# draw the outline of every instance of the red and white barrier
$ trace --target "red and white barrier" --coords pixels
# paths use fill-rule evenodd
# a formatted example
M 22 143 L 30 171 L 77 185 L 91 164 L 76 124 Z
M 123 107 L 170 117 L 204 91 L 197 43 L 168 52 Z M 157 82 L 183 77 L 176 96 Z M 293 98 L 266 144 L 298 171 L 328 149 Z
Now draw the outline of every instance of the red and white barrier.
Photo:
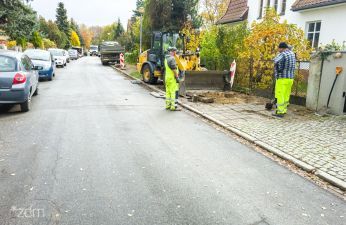
M 124 55 L 122 52 L 120 55 L 120 67 L 121 69 L 125 69 L 125 60 Z
M 230 82 L 231 89 L 233 86 L 236 72 L 236 65 L 237 67 L 236 62 L 235 60 L 231 63 L 230 68 L 230 79 L 231 77 Z

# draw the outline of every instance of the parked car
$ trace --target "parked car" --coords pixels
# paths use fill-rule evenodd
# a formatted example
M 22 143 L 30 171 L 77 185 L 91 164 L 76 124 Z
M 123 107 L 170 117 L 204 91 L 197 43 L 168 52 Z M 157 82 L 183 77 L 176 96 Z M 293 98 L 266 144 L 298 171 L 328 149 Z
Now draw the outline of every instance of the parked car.
M 24 52 L 31 60 L 35 67 L 36 66 L 40 66 L 44 69 L 40 70 L 39 71 L 39 78 L 42 79 L 46 79 L 50 81 L 52 81 L 53 77 L 55 77 L 56 68 L 56 64 L 54 59 L 51 53 L 48 51 L 36 49 L 29 49 Z
M 89 55 L 92 56 L 94 55 L 97 56 L 99 55 L 99 47 L 96 45 L 91 45 L 89 51 Z
M 64 54 L 66 58 L 67 63 L 70 63 L 70 57 L 68 51 L 64 50 L 64 53 L 66 54 Z
M 57 49 L 51 48 L 47 50 L 53 55 L 53 56 L 56 63 L 56 66 L 64 67 L 68 64 L 67 63 L 64 50 L 62 49 Z
M 7 50 L 7 46 L 4 44 L 0 44 L 0 50 Z
M 71 60 L 77 60 L 79 58 L 78 53 L 78 51 L 73 49 L 69 49 L 68 52 L 69 55 Z
M 39 75 L 37 70 L 43 69 L 42 67 L 38 66 L 35 67 L 29 57 L 25 54 L 13 51 L 8 51 L 4 50 L 0 52 L 0 104 L 20 104 L 21 110 L 22 112 L 26 112 L 30 110 L 31 104 L 31 98 L 38 94 Z
M 72 48 L 70 48 L 78 51 L 78 54 L 79 58 L 80 58 L 84 56 L 84 49 L 81 47 L 72 46 Z

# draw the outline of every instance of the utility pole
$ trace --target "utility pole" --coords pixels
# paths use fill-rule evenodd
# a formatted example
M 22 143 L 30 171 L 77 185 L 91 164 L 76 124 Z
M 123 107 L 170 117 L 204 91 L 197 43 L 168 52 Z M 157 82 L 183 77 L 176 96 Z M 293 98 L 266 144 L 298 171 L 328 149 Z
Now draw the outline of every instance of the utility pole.
M 143 20 L 144 8 L 142 7 L 140 8 L 139 8 L 138 12 L 139 12 L 141 16 L 140 17 L 140 55 L 142 52 L 142 40 L 143 24 Z

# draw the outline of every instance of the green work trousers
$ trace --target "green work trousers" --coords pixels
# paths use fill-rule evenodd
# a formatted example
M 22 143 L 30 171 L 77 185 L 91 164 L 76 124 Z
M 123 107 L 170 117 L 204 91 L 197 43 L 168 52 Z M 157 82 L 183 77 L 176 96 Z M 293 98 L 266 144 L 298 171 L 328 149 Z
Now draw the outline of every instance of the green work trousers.
M 276 113 L 279 114 L 286 114 L 287 112 L 287 108 L 289 104 L 290 101 L 291 91 L 293 84 L 294 80 L 292 79 L 284 78 L 280 78 L 276 80 L 275 91 L 275 95 L 277 99 L 277 108 Z
M 167 79 L 165 80 L 166 92 L 166 109 L 175 110 L 177 106 L 178 102 L 178 95 L 179 85 L 174 78 L 172 79 Z

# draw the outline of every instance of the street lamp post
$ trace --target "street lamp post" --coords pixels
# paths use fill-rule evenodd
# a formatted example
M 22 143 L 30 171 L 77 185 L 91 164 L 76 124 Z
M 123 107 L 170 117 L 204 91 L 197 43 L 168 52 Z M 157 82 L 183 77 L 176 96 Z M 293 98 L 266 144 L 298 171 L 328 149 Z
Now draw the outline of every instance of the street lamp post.
M 140 8 L 139 8 L 138 12 L 139 12 L 141 16 L 140 17 L 140 55 L 142 52 L 142 40 L 143 24 L 143 20 L 144 8 L 142 7 Z

